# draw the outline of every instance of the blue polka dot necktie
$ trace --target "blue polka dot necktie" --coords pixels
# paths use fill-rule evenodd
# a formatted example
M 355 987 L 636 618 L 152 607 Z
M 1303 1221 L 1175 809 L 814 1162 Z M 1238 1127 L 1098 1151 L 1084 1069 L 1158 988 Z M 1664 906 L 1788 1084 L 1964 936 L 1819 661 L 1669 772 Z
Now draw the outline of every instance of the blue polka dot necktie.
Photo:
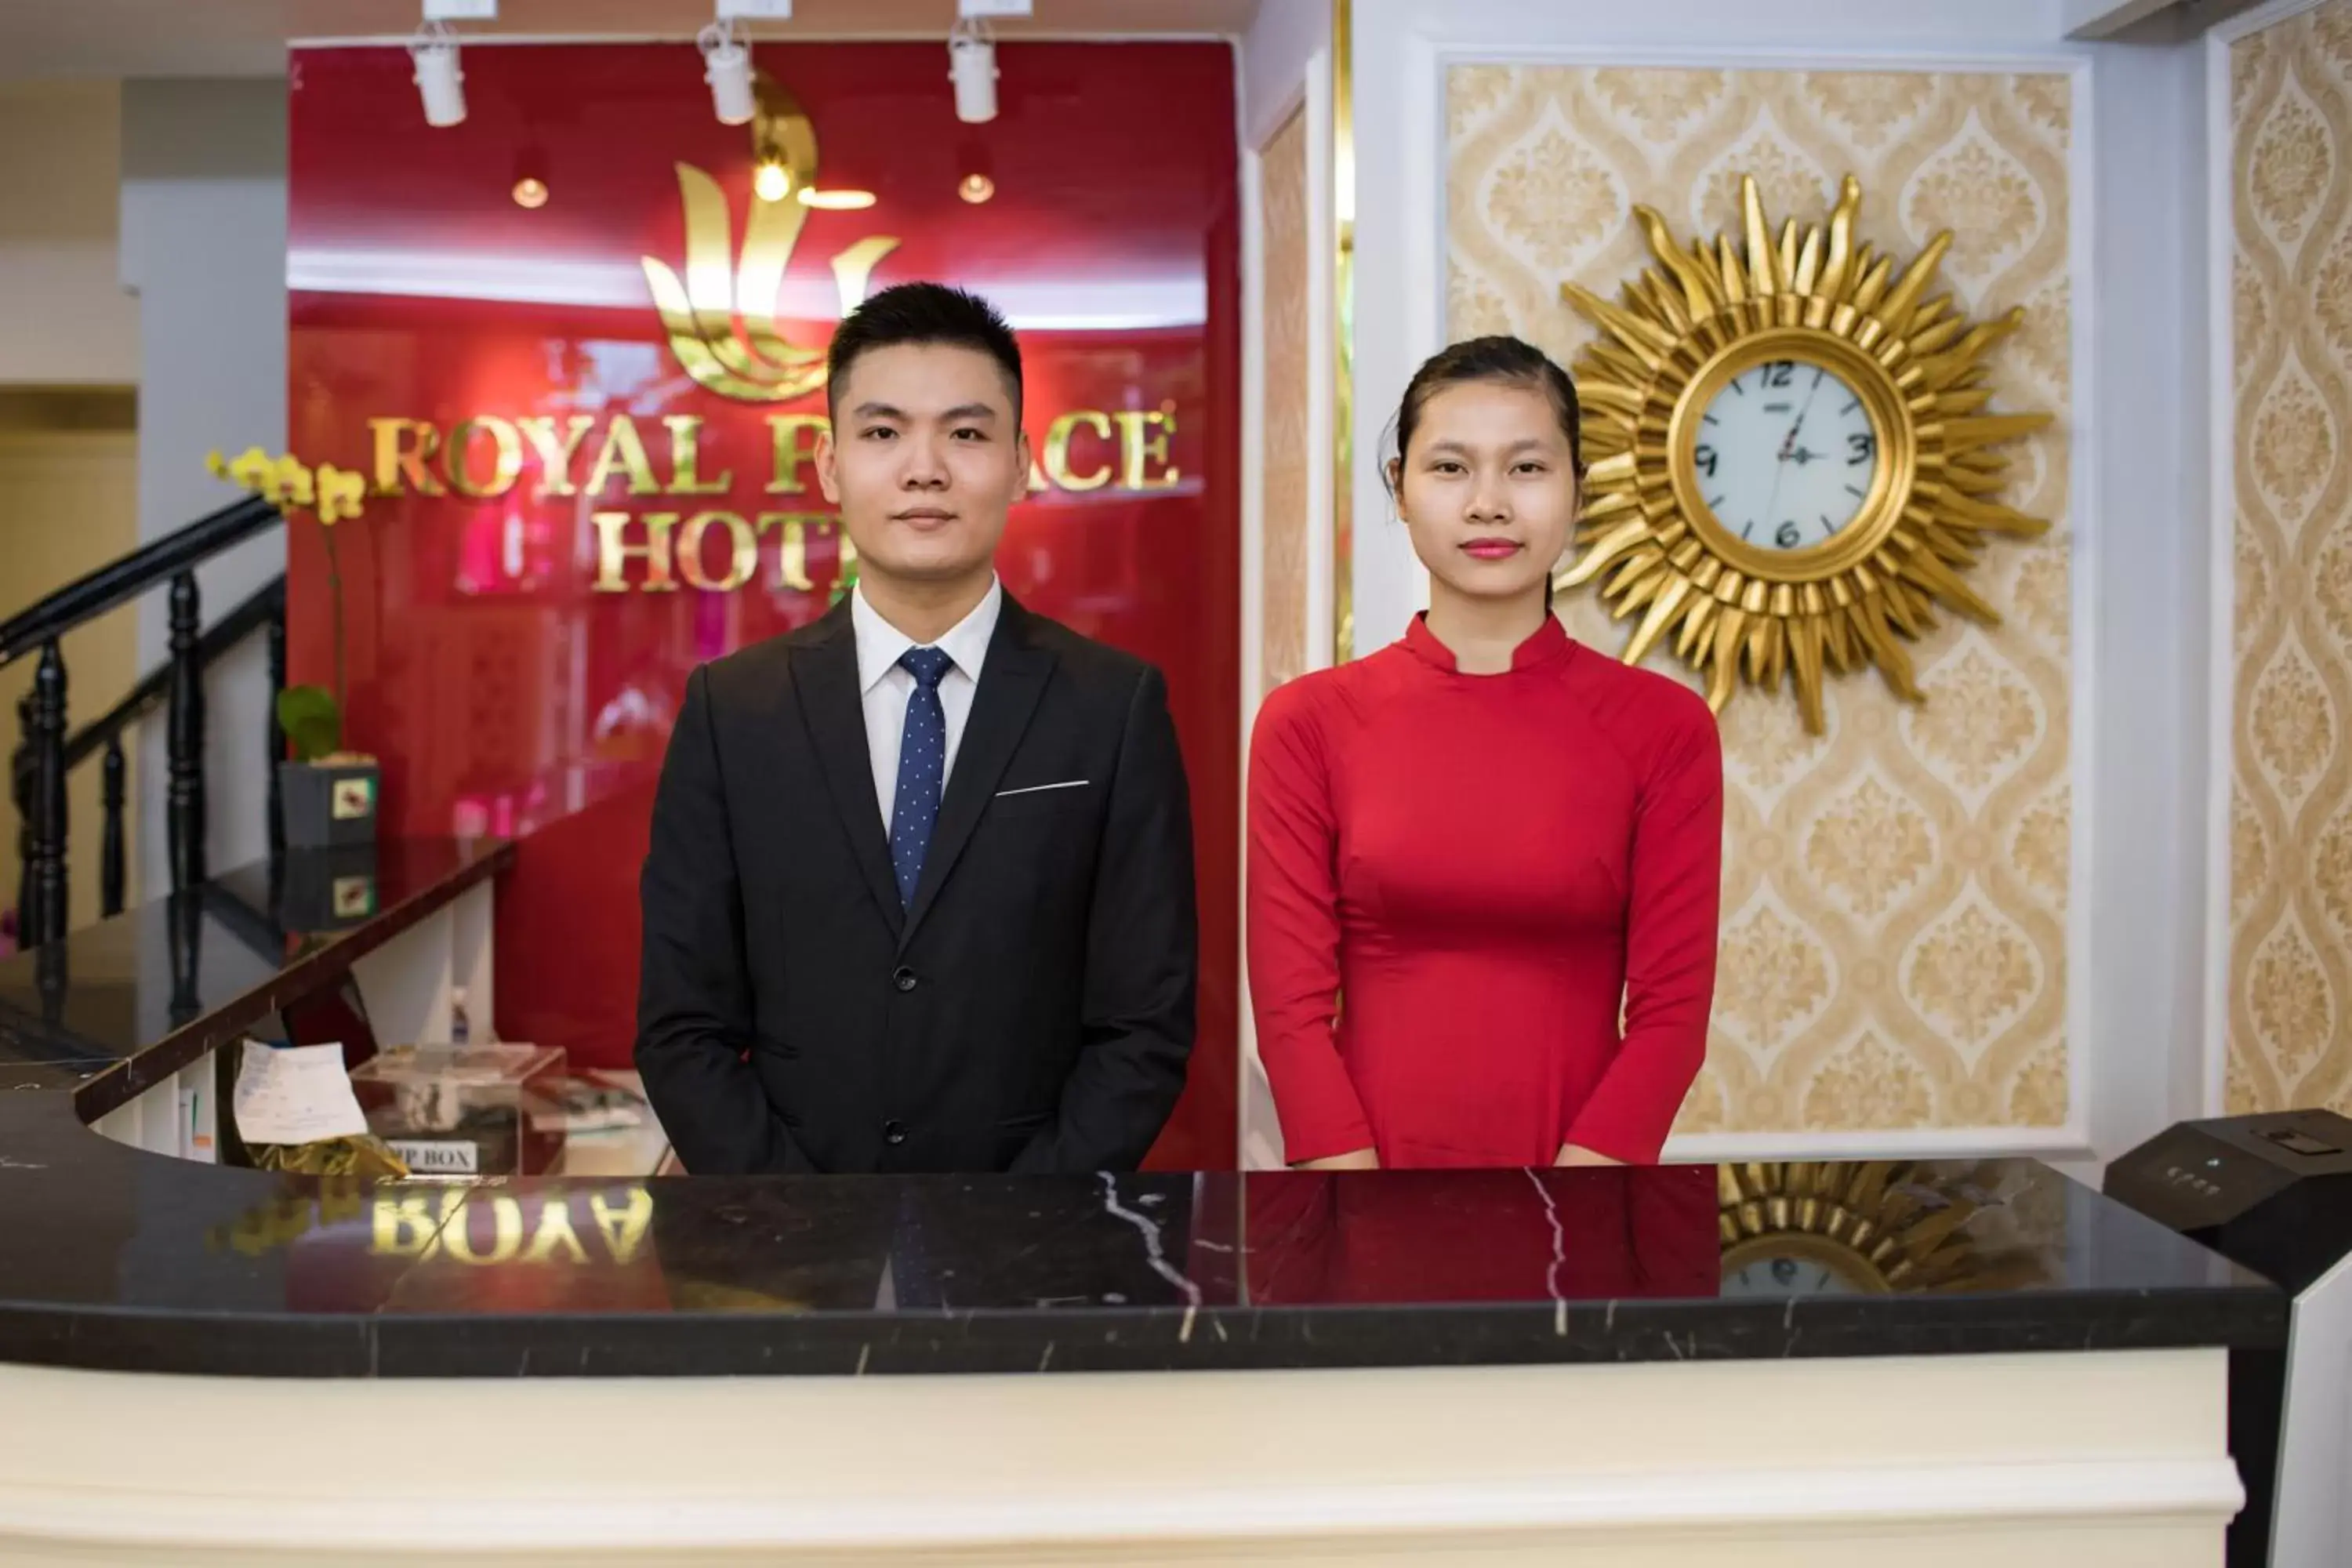
M 901 737 L 890 834 L 892 865 L 904 907 L 911 909 L 941 800 L 947 733 L 939 685 L 954 664 L 950 655 L 936 647 L 913 647 L 903 654 L 898 663 L 916 678 L 916 689 L 909 697 Z

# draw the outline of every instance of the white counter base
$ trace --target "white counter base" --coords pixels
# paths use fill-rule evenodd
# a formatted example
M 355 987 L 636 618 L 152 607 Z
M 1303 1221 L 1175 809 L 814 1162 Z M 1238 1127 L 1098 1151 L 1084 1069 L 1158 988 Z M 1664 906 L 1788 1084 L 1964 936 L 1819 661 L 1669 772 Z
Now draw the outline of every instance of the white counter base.
M 363 1382 L 217 1379 L 0 1366 L 0 1565 L 500 1565 L 735 1560 L 803 1564 L 1346 1563 L 1644 1568 L 2216 1568 L 2242 1491 L 2225 1449 L 2225 1352 L 2213 1350 L 1590 1366 L 1007 1376 Z

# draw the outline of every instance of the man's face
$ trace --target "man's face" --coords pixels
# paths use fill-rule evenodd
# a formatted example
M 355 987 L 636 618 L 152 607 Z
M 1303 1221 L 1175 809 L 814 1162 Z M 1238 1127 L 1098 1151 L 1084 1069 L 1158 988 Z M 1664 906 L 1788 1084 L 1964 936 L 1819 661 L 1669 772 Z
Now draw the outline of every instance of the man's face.
M 1026 491 L 1031 462 L 1003 374 L 992 357 L 974 349 L 950 344 L 896 344 L 860 354 L 832 390 L 835 425 L 814 454 L 823 492 L 836 506 L 860 561 L 860 571 L 908 583 L 949 582 L 976 574 L 992 562 L 1012 504 Z

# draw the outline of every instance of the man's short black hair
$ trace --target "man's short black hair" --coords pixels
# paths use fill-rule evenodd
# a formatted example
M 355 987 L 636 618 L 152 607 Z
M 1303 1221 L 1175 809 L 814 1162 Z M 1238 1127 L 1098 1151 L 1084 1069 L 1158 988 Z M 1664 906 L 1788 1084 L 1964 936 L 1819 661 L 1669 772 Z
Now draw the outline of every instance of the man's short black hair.
M 895 285 L 872 295 L 840 322 L 828 351 L 828 402 L 857 359 L 873 351 L 899 344 L 948 344 L 982 352 L 998 363 L 1009 386 L 1016 425 L 1022 416 L 1024 384 L 1020 352 L 1013 331 L 1000 312 L 983 299 L 965 289 L 936 282 L 919 281 Z

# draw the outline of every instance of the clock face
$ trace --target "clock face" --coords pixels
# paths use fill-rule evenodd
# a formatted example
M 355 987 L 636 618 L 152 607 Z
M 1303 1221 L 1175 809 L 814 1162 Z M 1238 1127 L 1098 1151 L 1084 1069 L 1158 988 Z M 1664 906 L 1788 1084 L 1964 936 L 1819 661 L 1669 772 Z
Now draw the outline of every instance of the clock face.
M 1819 546 L 1835 536 L 1855 519 L 1872 491 L 1882 457 L 1867 409 L 1855 389 L 1837 373 L 1801 358 L 1761 361 L 1741 371 L 1717 392 L 1702 414 L 1693 459 L 1697 484 L 1716 520 L 1726 531 L 1757 549 L 1789 552 Z
M 1754 1297 L 1778 1298 L 1803 1294 L 1848 1295 L 1866 1293 L 1862 1287 L 1821 1261 L 1805 1256 L 1781 1256 L 1759 1257 L 1724 1272 L 1720 1290 L 1726 1298 Z

